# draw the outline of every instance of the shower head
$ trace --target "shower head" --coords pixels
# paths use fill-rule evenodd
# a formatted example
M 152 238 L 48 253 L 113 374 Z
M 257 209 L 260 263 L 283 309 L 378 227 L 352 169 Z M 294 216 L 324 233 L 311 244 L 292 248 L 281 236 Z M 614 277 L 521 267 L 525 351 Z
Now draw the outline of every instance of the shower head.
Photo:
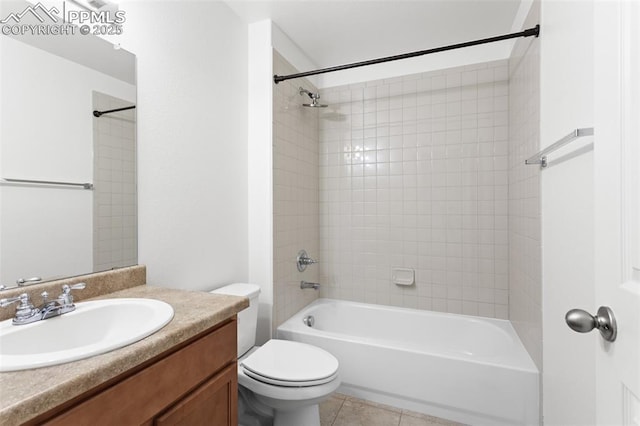
M 313 98 L 310 104 L 303 104 L 304 107 L 314 107 L 324 108 L 329 106 L 326 104 L 319 104 L 317 99 L 315 98 Z
M 299 94 L 302 95 L 306 94 L 311 99 L 311 103 L 305 104 L 302 105 L 305 107 L 311 107 L 315 108 L 318 107 L 323 108 L 329 106 L 325 104 L 319 104 L 317 100 L 321 98 L 320 97 L 319 93 L 313 93 L 301 87 L 299 89 Z

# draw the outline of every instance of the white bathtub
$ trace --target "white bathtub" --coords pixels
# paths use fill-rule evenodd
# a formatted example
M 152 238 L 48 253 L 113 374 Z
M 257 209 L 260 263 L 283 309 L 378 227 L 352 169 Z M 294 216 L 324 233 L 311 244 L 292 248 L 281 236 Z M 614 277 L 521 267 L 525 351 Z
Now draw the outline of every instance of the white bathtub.
M 277 337 L 312 344 L 327 350 L 337 357 L 340 363 L 340 374 L 343 384 L 339 391 L 358 397 L 473 425 L 539 425 L 538 372 L 509 321 L 325 299 L 317 299 L 277 328 Z M 304 324 L 303 318 L 311 314 L 316 322 L 312 328 Z

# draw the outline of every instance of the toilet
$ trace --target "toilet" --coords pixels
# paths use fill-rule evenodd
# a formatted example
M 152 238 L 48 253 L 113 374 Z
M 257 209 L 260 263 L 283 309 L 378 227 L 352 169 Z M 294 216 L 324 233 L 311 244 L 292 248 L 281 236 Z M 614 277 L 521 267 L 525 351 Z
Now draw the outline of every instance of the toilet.
M 255 345 L 258 310 L 258 296 L 261 290 L 257 285 L 251 284 L 236 283 L 216 289 L 210 293 L 249 297 L 250 307 L 238 313 L 238 391 L 239 425 L 244 426 L 302 426 L 320 426 L 319 404 L 338 388 L 341 382 L 338 373 L 338 362 L 335 357 L 323 349 L 303 343 L 284 340 L 273 339 L 259 347 Z

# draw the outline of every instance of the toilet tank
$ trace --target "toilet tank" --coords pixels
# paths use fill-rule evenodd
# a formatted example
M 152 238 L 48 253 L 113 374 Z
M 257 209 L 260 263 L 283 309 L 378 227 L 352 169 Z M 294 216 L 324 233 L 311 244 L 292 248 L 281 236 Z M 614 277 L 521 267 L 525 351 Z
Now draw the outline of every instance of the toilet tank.
M 254 284 L 238 283 L 234 283 L 211 291 L 210 293 L 247 297 L 250 303 L 249 307 L 238 313 L 237 316 L 238 321 L 237 326 L 237 356 L 240 357 L 255 345 L 258 314 L 258 298 L 260 291 L 260 287 Z

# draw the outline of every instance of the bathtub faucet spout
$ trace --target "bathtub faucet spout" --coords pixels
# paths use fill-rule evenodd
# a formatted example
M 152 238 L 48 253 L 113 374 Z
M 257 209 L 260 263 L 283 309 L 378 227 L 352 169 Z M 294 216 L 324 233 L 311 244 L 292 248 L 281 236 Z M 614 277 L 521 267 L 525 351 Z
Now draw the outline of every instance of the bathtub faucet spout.
M 318 290 L 320 286 L 320 284 L 318 283 L 307 282 L 303 280 L 303 281 L 300 282 L 300 288 L 302 289 L 306 289 L 311 288 L 315 290 Z

